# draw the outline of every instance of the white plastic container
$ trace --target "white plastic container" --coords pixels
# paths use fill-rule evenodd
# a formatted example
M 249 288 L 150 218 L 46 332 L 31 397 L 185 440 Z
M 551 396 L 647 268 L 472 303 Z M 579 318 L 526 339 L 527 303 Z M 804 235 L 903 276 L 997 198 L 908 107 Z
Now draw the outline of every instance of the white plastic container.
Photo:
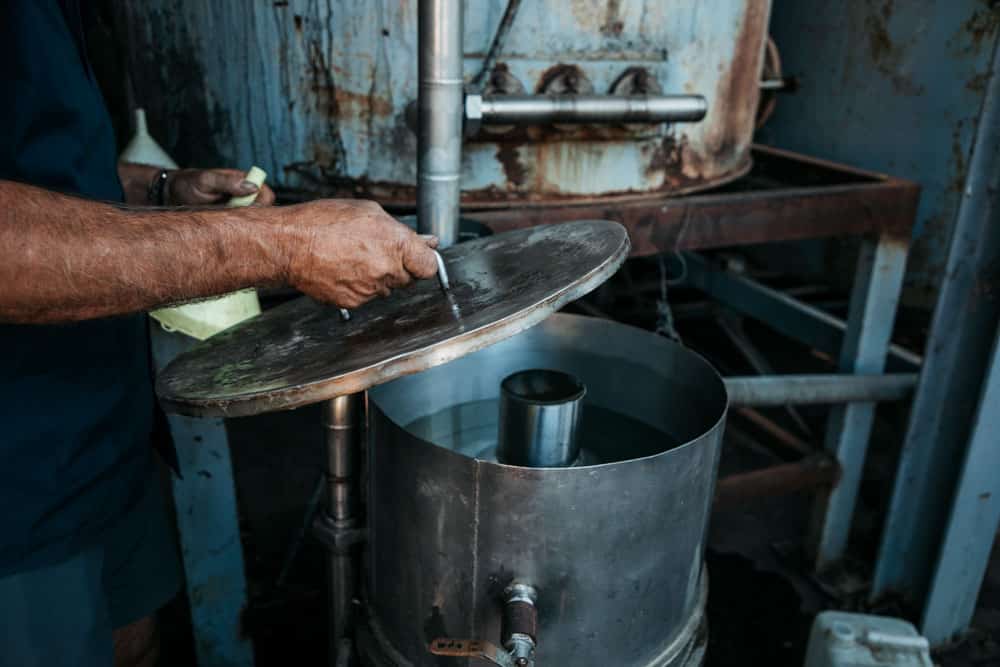
M 828 611 L 817 615 L 812 627 L 804 667 L 933 667 L 928 642 L 912 624 L 897 618 L 842 612 Z

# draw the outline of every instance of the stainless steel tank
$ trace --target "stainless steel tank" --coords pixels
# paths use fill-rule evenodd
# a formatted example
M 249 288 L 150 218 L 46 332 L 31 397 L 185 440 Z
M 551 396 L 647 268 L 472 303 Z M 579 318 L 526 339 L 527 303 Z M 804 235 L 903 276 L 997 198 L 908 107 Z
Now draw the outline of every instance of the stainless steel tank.
M 695 665 L 701 662 L 705 639 L 704 611 L 706 590 L 703 553 L 727 403 L 725 385 L 710 365 L 694 353 L 653 334 L 609 321 L 557 314 L 527 332 L 453 362 L 370 390 L 369 486 L 365 597 L 367 622 L 363 649 L 370 664 L 433 666 L 468 663 L 428 654 L 428 645 L 439 636 L 499 641 L 504 589 L 514 581 L 536 588 L 539 624 L 536 664 L 583 667 Z M 500 384 L 510 373 L 538 367 L 571 373 L 587 387 L 578 434 L 583 459 L 572 467 L 531 468 L 496 463 Z
M 276 185 L 310 194 L 350 193 L 371 196 L 388 203 L 413 203 L 416 171 L 416 140 L 407 111 L 417 94 L 417 2 L 364 2 L 295 0 L 249 3 L 244 0 L 181 3 L 174 0 L 133 0 L 117 5 L 128 33 L 130 67 L 136 103 L 147 108 L 152 129 L 181 164 L 262 165 Z M 708 116 L 691 124 L 510 128 L 487 128 L 466 142 L 462 178 L 464 203 L 478 207 L 522 202 L 539 203 L 622 195 L 675 194 L 714 186 L 742 175 L 748 168 L 771 0 L 714 0 L 710 3 L 687 0 L 522 0 L 485 89 L 490 93 L 703 94 L 708 100 Z M 466 0 L 464 14 L 464 71 L 467 82 L 478 74 L 507 4 L 507 0 Z

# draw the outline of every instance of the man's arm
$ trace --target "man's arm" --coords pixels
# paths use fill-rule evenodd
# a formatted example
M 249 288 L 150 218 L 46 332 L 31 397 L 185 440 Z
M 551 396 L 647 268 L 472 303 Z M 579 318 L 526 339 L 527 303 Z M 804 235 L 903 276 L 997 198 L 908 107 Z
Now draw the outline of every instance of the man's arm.
M 350 308 L 409 283 L 413 279 L 435 275 L 434 239 L 426 240 L 392 219 L 373 202 L 345 200 L 321 200 L 289 207 L 195 210 L 128 209 L 72 197 L 21 184 L 0 180 L 0 321 L 34 323 L 80 320 L 145 310 L 172 303 L 215 295 L 250 286 L 287 283 L 316 298 Z

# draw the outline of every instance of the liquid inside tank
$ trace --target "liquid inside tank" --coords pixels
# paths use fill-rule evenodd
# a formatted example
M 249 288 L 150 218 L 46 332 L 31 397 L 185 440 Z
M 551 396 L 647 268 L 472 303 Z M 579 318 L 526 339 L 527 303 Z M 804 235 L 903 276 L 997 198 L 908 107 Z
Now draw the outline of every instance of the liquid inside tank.
M 426 649 L 433 640 L 444 637 L 500 641 L 503 590 L 513 582 L 526 582 L 538 590 L 539 631 L 536 665 L 700 665 L 705 640 L 703 550 L 727 400 L 723 383 L 708 363 L 693 353 L 652 333 L 602 320 L 558 314 L 518 336 L 448 364 L 383 385 L 370 392 L 369 485 L 369 548 L 366 561 L 367 656 L 376 665 L 444 665 Z M 542 468 L 505 465 L 496 461 L 501 384 L 509 375 L 528 369 L 550 369 L 573 375 L 587 387 L 578 426 L 581 457 L 571 466 Z M 465 664 L 461 659 L 449 658 L 447 664 Z

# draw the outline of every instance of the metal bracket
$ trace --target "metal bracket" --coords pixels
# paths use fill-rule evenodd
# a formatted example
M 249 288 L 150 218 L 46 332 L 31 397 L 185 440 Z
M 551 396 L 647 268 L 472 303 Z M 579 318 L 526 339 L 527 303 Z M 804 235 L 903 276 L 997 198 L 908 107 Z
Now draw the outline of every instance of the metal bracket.
M 353 519 L 343 522 L 337 522 L 324 513 L 318 513 L 313 522 L 312 527 L 314 536 L 325 546 L 334 553 L 346 553 L 354 546 L 365 541 L 367 537 L 367 530 L 363 527 L 359 527 Z
M 502 667 L 515 667 L 513 657 L 506 651 L 488 641 L 471 639 L 438 638 L 432 641 L 428 651 L 434 655 L 449 657 L 463 657 L 484 659 Z

